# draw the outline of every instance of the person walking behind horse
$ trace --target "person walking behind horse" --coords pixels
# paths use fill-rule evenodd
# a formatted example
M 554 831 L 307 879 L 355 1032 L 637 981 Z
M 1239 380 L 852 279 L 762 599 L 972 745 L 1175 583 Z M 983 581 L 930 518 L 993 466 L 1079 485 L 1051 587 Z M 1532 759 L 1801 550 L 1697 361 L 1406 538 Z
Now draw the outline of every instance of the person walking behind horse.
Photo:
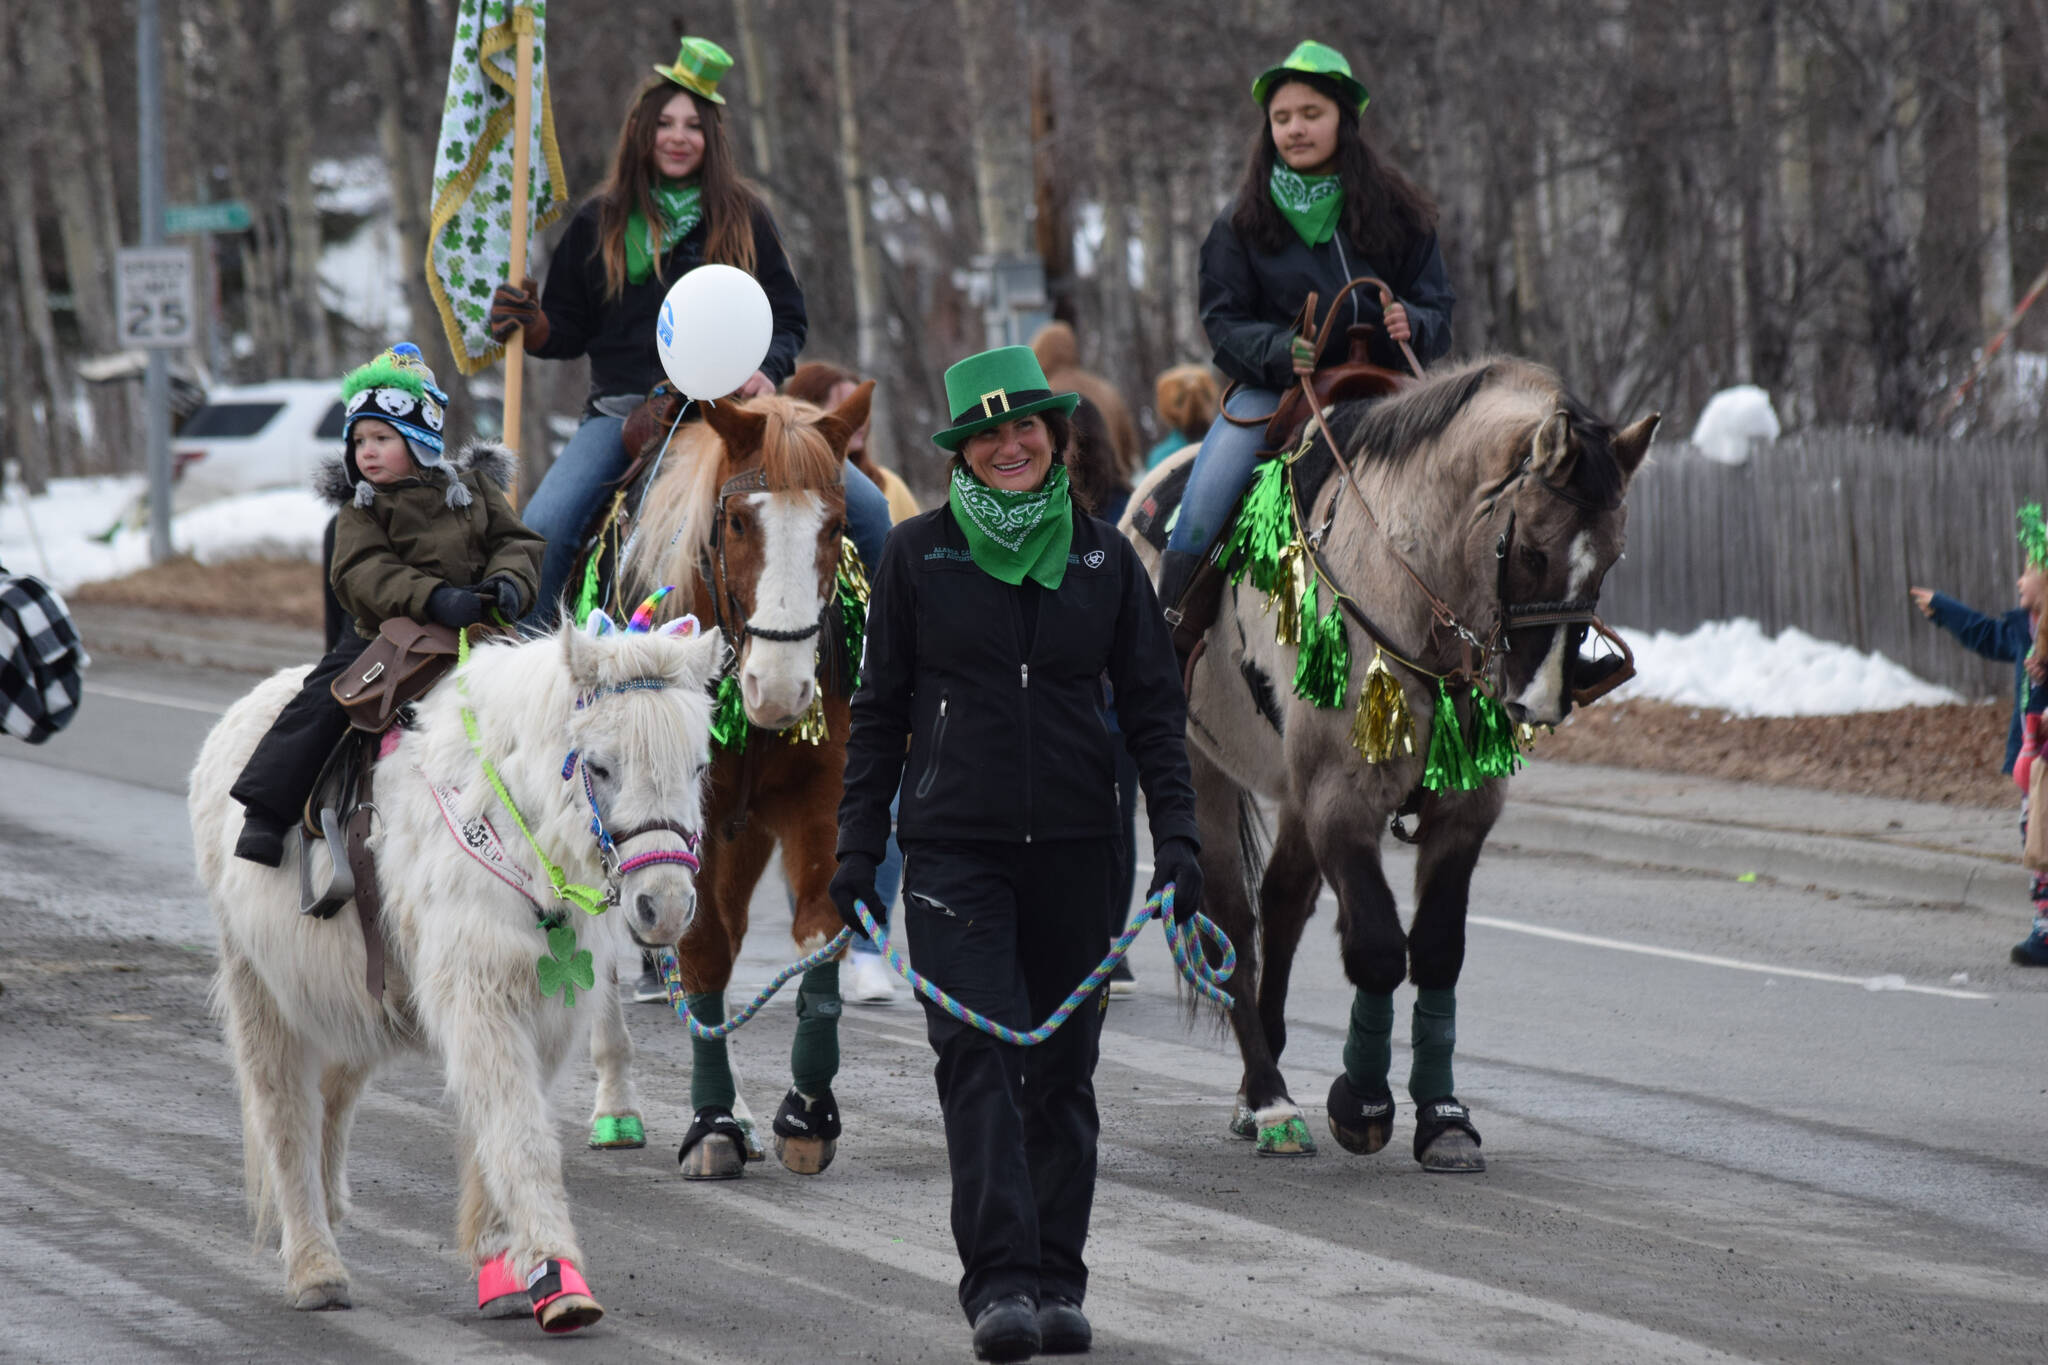
M 517 516 L 503 491 L 512 474 L 512 454 L 500 446 L 473 444 L 452 461 L 444 457 L 442 436 L 447 398 L 413 344 L 400 343 L 343 379 L 343 450 L 315 475 L 321 491 L 340 503 L 328 573 L 335 595 L 357 628 L 316 664 L 255 749 L 229 794 L 246 809 L 235 856 L 272 867 L 281 866 L 286 833 L 299 818 L 323 762 L 348 729 L 348 719 L 329 686 L 375 637 L 384 620 L 404 617 L 457 629 L 476 624 L 493 611 L 507 620 L 517 619 L 534 601 L 543 543 Z
M 1110 735 L 1100 719 L 1102 677 L 1113 683 L 1124 743 L 1138 763 L 1156 852 L 1152 890 L 1175 883 L 1175 916 L 1184 922 L 1200 906 L 1199 842 L 1184 734 L 1186 710 L 1163 621 L 1136 551 L 1109 525 L 1078 513 L 1061 453 L 1078 394 L 1053 393 L 1029 348 L 1006 347 L 965 358 L 944 375 L 952 424 L 933 439 L 952 456 L 948 502 L 892 531 L 873 585 L 862 684 L 854 699 L 832 896 L 845 922 L 859 928 L 855 902 L 877 909 L 875 878 L 889 828 L 889 803 L 903 783 L 898 831 L 905 853 L 904 914 L 914 966 L 966 1007 L 1021 1030 L 1043 1020 L 1101 960 L 1104 925 L 1123 870 Z M 1099 1124 L 1092 1081 L 1106 996 L 1076 1011 L 1046 1043 L 1025 1049 L 1001 1042 L 926 1003 L 952 1183 L 951 1224 L 964 1269 L 957 1291 L 981 1359 L 1088 1350 L 1086 1239 L 1093 1196 Z
M 2037 813 L 2028 809 L 2029 773 L 2044 745 L 2043 712 L 2048 704 L 2048 665 L 2035 648 L 2043 610 L 2048 606 L 2048 526 L 2037 503 L 2021 508 L 2019 537 L 2024 560 L 2016 585 L 2019 606 L 1997 617 L 1985 615 L 1944 594 L 1922 587 L 1909 588 L 1910 596 L 1922 614 L 1956 637 L 1963 646 L 1984 657 L 2014 664 L 2014 696 L 2002 771 L 2013 777 L 2022 792 L 2021 835 L 2024 843 L 2028 821 Z M 2010 960 L 2021 966 L 2048 967 L 2048 872 L 2035 871 L 2030 888 L 2032 919 L 2029 935 L 2011 949 Z
M 1407 368 L 1397 344 L 1406 341 L 1425 366 L 1450 350 L 1453 294 L 1436 238 L 1434 202 L 1362 136 L 1360 120 L 1370 97 L 1341 54 L 1318 42 L 1304 41 L 1279 65 L 1259 74 L 1251 89 L 1263 113 L 1235 200 L 1215 221 L 1201 251 L 1199 296 L 1202 319 L 1218 368 L 1237 385 L 1223 405 L 1230 417 L 1265 419 L 1295 380 L 1295 364 L 1332 364 L 1345 356 L 1349 324 L 1379 324 L 1370 346 L 1372 361 L 1389 369 Z M 1175 647 L 1185 658 L 1213 620 L 1221 586 L 1220 571 L 1197 572 L 1253 475 L 1264 422 L 1238 427 L 1219 414 L 1202 441 L 1162 564 L 1159 596 L 1174 624 Z M 1360 275 L 1377 276 L 1391 288 L 1396 300 L 1384 308 L 1361 290 L 1350 294 L 1326 355 L 1297 357 L 1293 323 L 1310 293 L 1319 297 L 1319 327 L 1345 284 Z
M 676 60 L 638 90 L 621 129 L 607 182 L 575 213 L 552 257 L 544 291 L 528 279 L 499 286 L 493 296 L 489 326 L 500 342 L 524 328 L 527 353 L 545 359 L 590 358 L 590 386 L 582 422 L 523 509 L 527 523 L 547 539 L 539 596 L 525 624 L 550 629 L 582 550 L 588 525 L 637 453 L 624 448 L 625 419 L 665 377 L 657 349 L 656 320 L 667 291 L 681 275 L 705 262 L 732 265 L 753 275 L 769 298 L 773 322 L 768 355 L 735 395 L 743 399 L 772 392 L 791 373 L 808 331 L 804 298 L 768 208 L 739 170 L 725 127 L 718 84 L 733 65 L 729 54 L 708 39 L 684 37 Z M 865 475 L 848 472 L 848 518 L 858 550 L 873 564 L 889 526 L 886 501 Z

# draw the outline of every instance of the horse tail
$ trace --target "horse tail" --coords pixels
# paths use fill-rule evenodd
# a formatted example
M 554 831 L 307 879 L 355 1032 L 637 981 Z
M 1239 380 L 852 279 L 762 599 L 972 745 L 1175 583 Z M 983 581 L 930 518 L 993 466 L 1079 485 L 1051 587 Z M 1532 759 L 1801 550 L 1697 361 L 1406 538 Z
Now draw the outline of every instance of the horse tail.
M 1272 848 L 1272 832 L 1265 815 L 1250 791 L 1241 787 L 1236 791 L 1236 872 L 1248 912 L 1245 925 L 1227 925 L 1221 912 L 1213 916 L 1226 934 L 1230 934 L 1240 962 L 1235 977 L 1224 987 L 1233 993 L 1256 990 L 1257 953 L 1254 943 L 1258 930 L 1259 893 Z M 1176 989 L 1190 1025 L 1204 1015 L 1203 1004 L 1211 1005 L 1205 1014 L 1221 1035 L 1230 1028 L 1228 1013 L 1199 993 L 1176 971 Z M 1218 965 L 1216 951 L 1204 942 L 1200 946 L 1212 965 Z
M 244 1199 L 251 1228 L 251 1247 L 260 1253 L 279 1224 L 270 1166 L 256 1109 L 255 1080 L 251 1075 L 246 1048 L 257 1041 L 250 1036 L 257 1024 L 242 1015 L 249 986 L 262 989 L 247 958 L 222 935 L 220 949 L 220 963 L 209 992 L 209 1010 L 222 1025 L 236 1062 L 241 1125 Z

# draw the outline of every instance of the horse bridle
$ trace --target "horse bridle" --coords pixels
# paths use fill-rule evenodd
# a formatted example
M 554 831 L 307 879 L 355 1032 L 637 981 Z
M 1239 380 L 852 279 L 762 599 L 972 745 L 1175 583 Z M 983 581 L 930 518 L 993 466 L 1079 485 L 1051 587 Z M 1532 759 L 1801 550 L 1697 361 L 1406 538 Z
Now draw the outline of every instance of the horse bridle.
M 765 467 L 758 466 L 729 478 L 719 489 L 711 538 L 714 557 L 714 574 L 712 588 L 714 622 L 724 633 L 736 658 L 750 636 L 776 643 L 797 643 L 819 635 L 834 606 L 833 594 L 826 592 L 819 618 L 806 626 L 787 630 L 754 626 L 730 584 L 726 558 L 724 533 L 727 501 L 735 495 L 769 491 Z M 844 487 L 843 473 L 839 482 L 820 486 L 819 492 Z
M 667 864 L 685 865 L 694 874 L 700 871 L 701 832 L 668 818 L 647 821 L 615 834 L 606 828 L 587 763 L 578 750 L 569 751 L 561 773 L 565 782 L 581 770 L 583 790 L 591 813 L 589 827 L 599 850 L 599 861 L 605 877 L 607 905 L 615 908 L 621 903 L 623 878 L 650 865 Z M 601 697 L 633 691 L 663 690 L 671 685 L 666 679 L 646 677 L 607 686 L 578 697 L 576 707 L 579 711 Z M 621 859 L 617 846 L 645 835 L 662 832 L 673 833 L 683 840 L 683 847 L 656 849 Z

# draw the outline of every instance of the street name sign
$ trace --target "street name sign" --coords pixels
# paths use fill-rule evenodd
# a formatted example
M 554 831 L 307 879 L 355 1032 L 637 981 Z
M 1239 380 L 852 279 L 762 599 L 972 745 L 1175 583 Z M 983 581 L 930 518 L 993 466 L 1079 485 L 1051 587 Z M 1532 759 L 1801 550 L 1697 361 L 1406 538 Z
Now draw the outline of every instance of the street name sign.
M 251 226 L 251 215 L 246 203 L 237 199 L 199 204 L 173 205 L 166 208 L 164 230 L 166 235 L 242 232 Z

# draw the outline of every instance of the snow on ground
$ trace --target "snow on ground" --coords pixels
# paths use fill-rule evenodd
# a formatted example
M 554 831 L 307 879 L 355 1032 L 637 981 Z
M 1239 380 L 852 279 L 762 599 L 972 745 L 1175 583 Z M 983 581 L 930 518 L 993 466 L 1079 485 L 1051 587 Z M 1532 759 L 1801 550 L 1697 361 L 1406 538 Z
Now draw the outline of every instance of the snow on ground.
M 1959 702 L 1958 694 L 1922 680 L 1881 655 L 1868 654 L 1789 628 L 1774 638 L 1766 636 L 1756 621 L 1741 619 L 1705 623 L 1686 635 L 1621 629 L 1636 659 L 1637 677 L 1613 694 L 1618 699 L 1641 699 L 1723 710 L 1742 716 L 1832 715 Z
M 121 576 L 149 565 L 149 529 L 142 501 L 146 481 L 138 477 L 54 480 L 45 496 L 26 500 L 17 486 L 0 499 L 0 559 L 11 572 L 36 575 L 63 593 L 82 583 Z M 333 509 L 309 490 L 286 488 L 268 490 L 204 504 L 172 518 L 171 535 L 173 549 L 208 564 L 248 556 L 318 560 L 323 530 Z

